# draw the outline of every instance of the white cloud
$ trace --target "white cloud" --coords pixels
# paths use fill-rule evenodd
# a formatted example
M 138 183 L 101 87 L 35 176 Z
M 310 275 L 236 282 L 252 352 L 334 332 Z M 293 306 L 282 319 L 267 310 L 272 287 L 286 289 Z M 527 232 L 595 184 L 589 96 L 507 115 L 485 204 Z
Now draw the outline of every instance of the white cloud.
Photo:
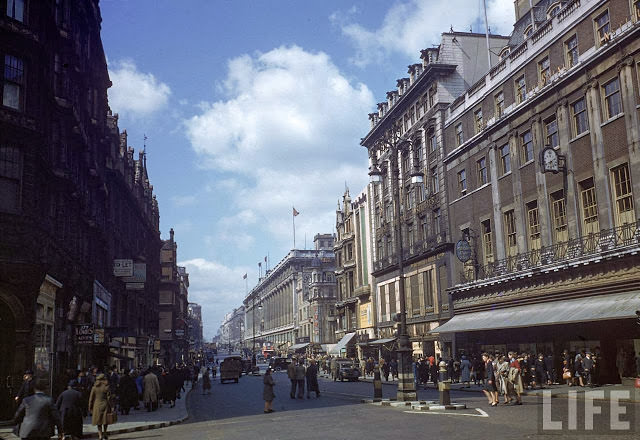
M 118 62 L 109 63 L 109 74 L 113 85 L 108 91 L 110 107 L 113 111 L 132 119 L 149 116 L 155 112 L 161 110 L 167 106 L 171 90 L 168 85 L 158 80 L 153 74 L 140 72 L 132 60 L 125 60 Z
M 335 13 L 330 16 L 331 20 L 341 28 L 344 35 L 351 39 L 357 51 L 350 61 L 361 67 L 381 62 L 391 54 L 397 53 L 418 59 L 421 50 L 440 42 L 440 33 L 449 31 L 451 25 L 456 31 L 468 31 L 471 25 L 479 21 L 484 23 L 483 12 L 480 2 L 469 2 L 469 0 L 411 0 L 401 3 L 395 3 L 387 12 L 380 27 L 376 29 L 368 29 L 353 21 L 355 11 L 351 10 L 345 14 Z M 489 25 L 493 33 L 510 34 L 515 20 L 515 15 L 512 0 L 489 0 L 487 5 Z
M 210 340 L 216 333 L 218 328 L 222 321 L 225 314 L 240 306 L 245 295 L 245 282 L 242 277 L 247 272 L 246 268 L 239 267 L 233 268 L 216 261 L 199 258 L 178 262 L 179 266 L 185 266 L 189 276 L 190 285 L 189 290 L 189 302 L 199 303 L 202 307 L 205 340 Z
M 197 199 L 195 195 L 186 195 L 182 196 L 172 196 L 171 199 L 172 203 L 177 207 L 182 207 L 192 205 L 197 201 Z
M 265 232 L 286 250 L 292 246 L 291 210 L 294 205 L 301 215 L 296 218 L 297 244 L 301 247 L 305 231 L 310 244 L 313 233 L 332 232 L 337 199 L 343 194 L 345 181 L 357 192 L 367 184 L 367 151 L 359 145 L 359 140 L 369 129 L 367 116 L 374 104 L 373 94 L 363 83 L 352 84 L 324 53 L 310 53 L 297 46 L 277 48 L 265 53 L 237 57 L 229 62 L 227 78 L 220 83 L 226 99 L 203 104 L 201 113 L 186 121 L 187 135 L 194 149 L 200 156 L 199 164 L 227 172 L 225 178 L 216 185 L 221 190 L 233 193 L 232 213 L 218 223 L 218 238 L 224 238 L 245 248 L 252 245 L 256 234 Z

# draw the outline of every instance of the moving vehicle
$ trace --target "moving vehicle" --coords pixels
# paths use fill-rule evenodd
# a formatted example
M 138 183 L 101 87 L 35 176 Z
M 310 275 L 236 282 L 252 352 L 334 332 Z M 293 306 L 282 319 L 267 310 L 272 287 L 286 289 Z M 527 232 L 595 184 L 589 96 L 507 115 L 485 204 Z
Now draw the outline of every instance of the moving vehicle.
M 348 359 L 336 359 L 336 368 L 334 372 L 334 381 L 336 380 L 345 381 L 343 380 L 354 381 L 358 381 L 361 372 L 357 363 Z
M 242 358 L 239 356 L 231 356 L 224 359 L 220 365 L 220 382 L 223 383 L 228 380 L 232 380 L 237 384 L 243 370 Z
M 269 360 L 269 367 L 273 369 L 272 370 L 276 371 L 287 370 L 287 369 L 290 363 L 291 365 L 292 360 L 293 359 L 281 357 L 274 357 Z

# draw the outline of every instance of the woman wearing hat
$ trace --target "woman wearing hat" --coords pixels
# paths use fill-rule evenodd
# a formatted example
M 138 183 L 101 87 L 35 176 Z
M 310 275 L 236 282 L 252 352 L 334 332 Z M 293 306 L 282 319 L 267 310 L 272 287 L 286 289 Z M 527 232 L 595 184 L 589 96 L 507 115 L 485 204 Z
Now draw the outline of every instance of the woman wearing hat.
M 57 400 L 56 405 L 62 422 L 63 432 L 74 440 L 82 438 L 83 434 L 83 399 L 82 394 L 77 390 L 78 384 L 76 380 L 71 380 L 68 384 L 67 390 L 61 393 Z
M 271 368 L 269 367 L 266 371 L 263 380 L 264 387 L 263 392 L 263 399 L 265 400 L 264 413 L 270 413 L 275 411 L 272 408 L 272 403 L 275 395 L 273 390 L 275 383 L 271 374 Z
M 91 390 L 89 401 L 89 411 L 92 415 L 92 424 L 97 426 L 98 432 L 98 438 L 101 440 L 105 440 L 108 438 L 107 433 L 108 421 L 107 414 L 111 412 L 109 385 L 105 375 L 101 373 L 96 378 L 95 384 Z

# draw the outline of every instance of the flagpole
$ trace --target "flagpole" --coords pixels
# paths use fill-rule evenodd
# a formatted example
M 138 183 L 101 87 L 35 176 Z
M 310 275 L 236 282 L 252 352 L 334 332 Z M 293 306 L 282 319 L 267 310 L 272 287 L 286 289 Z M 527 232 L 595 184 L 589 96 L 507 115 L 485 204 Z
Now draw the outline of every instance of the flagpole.
M 295 214 L 292 215 L 293 223 L 293 249 L 297 248 L 296 247 L 296 241 L 295 224 Z

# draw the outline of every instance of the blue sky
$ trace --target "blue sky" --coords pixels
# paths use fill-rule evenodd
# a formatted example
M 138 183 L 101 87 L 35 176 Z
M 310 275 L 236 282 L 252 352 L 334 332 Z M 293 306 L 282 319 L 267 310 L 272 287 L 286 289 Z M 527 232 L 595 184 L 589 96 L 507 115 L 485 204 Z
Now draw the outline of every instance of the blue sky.
M 273 267 L 293 247 L 292 206 L 301 213 L 296 219 L 296 247 L 311 247 L 313 234 L 334 232 L 336 205 L 347 183 L 353 196 L 367 184 L 367 154 L 358 142 L 369 130 L 368 115 L 406 73 L 408 65 L 419 62 L 420 50 L 439 43 L 439 34 L 453 28 L 460 31 L 484 31 L 481 0 L 314 0 L 181 0 L 101 0 L 102 39 L 113 84 L 108 94 L 112 111 L 119 114 L 119 128 L 128 132 L 130 144 L 140 150 L 146 133 L 149 174 L 160 205 L 160 227 L 164 239 L 173 226 L 178 244 L 178 263 L 186 266 L 191 278 L 189 300 L 202 304 L 205 338 L 213 338 L 225 314 L 240 305 L 245 293 L 244 273 L 248 274 L 249 290 L 257 283 L 259 262 L 268 254 Z M 487 0 L 490 27 L 494 33 L 509 34 L 514 20 L 513 0 Z

